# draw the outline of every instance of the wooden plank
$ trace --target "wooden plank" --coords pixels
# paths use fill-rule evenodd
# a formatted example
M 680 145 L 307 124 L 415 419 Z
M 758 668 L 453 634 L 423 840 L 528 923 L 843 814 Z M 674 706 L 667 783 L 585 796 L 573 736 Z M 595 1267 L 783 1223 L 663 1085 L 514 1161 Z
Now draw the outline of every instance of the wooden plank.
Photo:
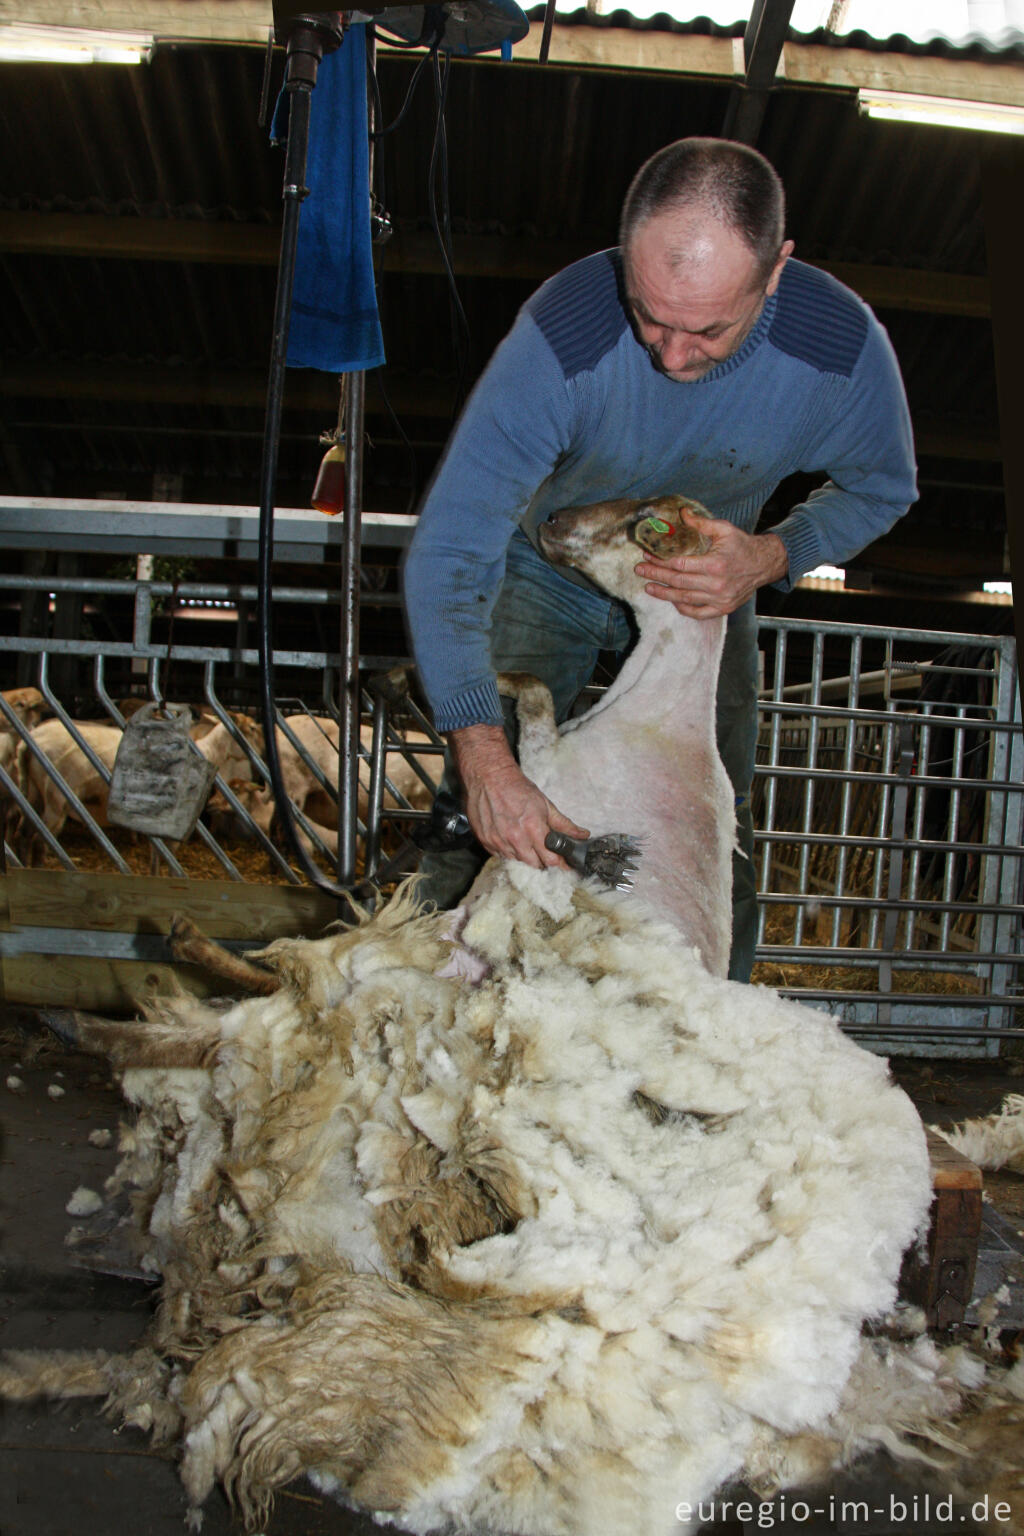
M 926 1127 L 926 1136 L 931 1163 L 933 1190 L 948 1189 L 967 1189 L 980 1191 L 983 1186 L 982 1172 L 978 1166 L 931 1128 Z
M 1015 106 L 1024 105 L 1024 65 L 1014 61 L 968 59 L 908 53 L 889 53 L 835 46 L 786 42 L 778 79 L 782 82 L 825 88 L 885 90 Z
M 786 41 L 776 78 L 777 84 L 845 91 L 869 88 L 1012 105 L 1024 104 L 1024 67 L 1015 61 L 983 60 L 900 53 Z M 744 77 L 743 39 L 701 36 L 697 34 L 597 26 L 562 25 L 556 22 L 552 29 L 548 66 L 668 73 L 730 81 Z M 542 26 L 535 21 L 528 37 L 514 47 L 516 61 L 537 60 Z
M 65 871 L 15 870 L 0 879 L 0 909 L 9 911 L 9 927 L 20 929 L 46 928 L 91 933 L 166 935 L 174 912 L 183 912 L 211 938 L 250 941 L 254 949 L 275 938 L 298 935 L 316 936 L 339 916 L 339 904 L 312 887 L 266 885 Z M 201 996 L 223 992 L 223 983 L 194 966 L 107 957 L 25 953 L 0 959 L 0 999 L 27 1006 L 74 1007 L 110 1014 L 136 1013 L 138 997 L 153 991 L 169 992 L 181 984 Z
M 138 1014 L 138 999 L 149 993 L 170 993 L 182 985 L 198 996 L 223 995 L 225 985 L 198 968 L 188 965 L 150 965 L 139 961 L 55 956 L 6 956 L 0 964 L 1 996 L 6 1002 L 33 1007 L 64 1007 L 113 1016 Z
M 930 1224 L 923 1254 L 912 1248 L 905 1257 L 900 1282 L 901 1298 L 923 1308 L 930 1327 L 946 1328 L 961 1322 L 972 1295 L 982 1214 L 982 1175 L 977 1166 L 926 1126 L 926 1135 L 932 1171 L 933 1193 Z
M 109 5 L 98 0 L 32 0 L 28 3 L 0 0 L 0 21 L 26 26 L 50 26 L 98 31 L 135 31 L 175 40 L 264 43 L 274 20 L 271 0 L 146 0 L 123 0 Z
M 175 911 L 184 913 L 211 937 L 252 940 L 254 946 L 280 936 L 315 935 L 339 916 L 339 904 L 311 886 L 251 885 L 243 883 L 65 871 L 22 870 L 9 872 L 0 882 L 5 891 L 12 926 L 79 929 L 86 931 L 165 934 Z
M 56 256 L 272 266 L 280 259 L 280 228 L 276 225 L 243 224 L 194 219 L 163 219 L 95 214 L 42 213 L 6 209 L 0 215 L 0 247 L 15 254 L 51 254 Z

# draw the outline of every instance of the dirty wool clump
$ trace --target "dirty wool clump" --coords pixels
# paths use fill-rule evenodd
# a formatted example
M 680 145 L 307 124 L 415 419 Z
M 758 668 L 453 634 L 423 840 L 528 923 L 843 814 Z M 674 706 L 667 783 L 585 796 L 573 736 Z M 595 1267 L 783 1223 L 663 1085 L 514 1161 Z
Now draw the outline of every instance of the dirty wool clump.
M 1024 1094 L 1007 1094 L 998 1110 L 987 1116 L 970 1119 L 950 1128 L 936 1128 L 948 1142 L 981 1167 L 992 1171 L 1004 1168 L 1024 1174 Z
M 219 1479 L 255 1523 L 279 1486 L 300 1474 L 407 1529 L 583 1536 L 677 1530 L 676 1506 L 697 1504 L 738 1476 L 767 1493 L 951 1412 L 972 1383 L 928 1347 L 862 1342 L 862 1324 L 891 1307 L 902 1253 L 925 1223 L 931 1185 L 923 1132 L 910 1100 L 890 1082 L 884 1062 L 849 1043 L 826 1016 L 711 976 L 671 929 L 627 899 L 598 894 L 563 873 L 504 865 L 466 921 L 459 941 L 476 959 L 474 984 L 451 962 L 450 915 L 418 912 L 408 891 L 360 927 L 315 941 L 278 941 L 258 956 L 284 983 L 277 992 L 216 1011 L 184 995 L 163 1000 L 151 1022 L 191 1066 L 126 1068 L 123 1089 L 137 1110 L 109 1196 L 131 1192 L 140 1260 L 163 1278 L 161 1300 L 147 1345 L 131 1357 L 69 1356 L 64 1384 L 54 1357 L 7 1356 L 0 1383 L 7 1394 L 99 1392 L 130 1421 L 181 1437 L 183 1478 L 196 1508 Z M 893 1407 L 897 1374 L 886 1349 L 925 1351 L 902 1369 L 917 1395 Z

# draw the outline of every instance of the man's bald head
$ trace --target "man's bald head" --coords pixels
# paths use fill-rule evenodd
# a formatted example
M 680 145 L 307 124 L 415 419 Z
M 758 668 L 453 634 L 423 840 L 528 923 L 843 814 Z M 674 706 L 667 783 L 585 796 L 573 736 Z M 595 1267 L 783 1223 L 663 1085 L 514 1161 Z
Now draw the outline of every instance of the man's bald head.
M 625 197 L 620 224 L 620 245 L 628 264 L 629 248 L 638 230 L 655 216 L 671 212 L 680 237 L 677 253 L 678 264 L 700 264 L 705 250 L 708 223 L 722 224 L 742 238 L 754 257 L 756 278 L 767 280 L 779 256 L 784 237 L 785 197 L 780 178 L 765 158 L 756 151 L 727 139 L 684 138 L 661 149 L 640 167 Z

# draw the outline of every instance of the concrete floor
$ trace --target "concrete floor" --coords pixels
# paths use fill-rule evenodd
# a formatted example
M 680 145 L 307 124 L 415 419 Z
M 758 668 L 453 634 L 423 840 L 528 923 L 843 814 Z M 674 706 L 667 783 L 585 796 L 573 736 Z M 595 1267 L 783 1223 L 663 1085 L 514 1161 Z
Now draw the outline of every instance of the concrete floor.
M 64 1206 L 77 1185 L 99 1190 L 116 1162 L 116 1152 L 90 1144 L 90 1131 L 116 1128 L 122 1101 L 101 1064 L 26 1031 L 27 1011 L 0 1009 L 0 1348 L 124 1348 L 139 1338 L 147 1323 L 151 1292 L 145 1283 L 77 1268 L 64 1240 L 72 1221 Z M 186 1507 L 172 1452 L 153 1450 L 143 1433 L 116 1429 L 99 1415 L 95 1401 L 62 1404 L 0 1405 L 0 1536 L 105 1536 L 119 1528 L 138 1536 L 181 1536 Z M 735 1507 L 723 1511 L 714 1528 L 722 1533 L 763 1530 L 812 1536 L 855 1531 L 862 1536 L 948 1536 L 951 1523 L 966 1536 L 978 1529 L 968 1509 L 938 1510 L 879 1459 L 852 1477 L 807 1495 L 807 1513 L 791 1492 L 772 1513 L 737 1520 Z M 944 1123 L 996 1108 L 1006 1092 L 1021 1090 L 1021 1080 L 1003 1063 L 929 1065 L 909 1062 L 894 1066 L 927 1122 Z M 266 1536 L 367 1536 L 396 1529 L 344 1509 L 302 1481 L 279 1493 Z M 1024 1275 L 1020 1230 L 1024 1225 L 1024 1176 L 1001 1175 L 985 1182 L 1008 1254 L 993 1253 L 991 1261 Z M 209 1536 L 241 1531 L 219 1493 L 206 1506 L 203 1530 Z

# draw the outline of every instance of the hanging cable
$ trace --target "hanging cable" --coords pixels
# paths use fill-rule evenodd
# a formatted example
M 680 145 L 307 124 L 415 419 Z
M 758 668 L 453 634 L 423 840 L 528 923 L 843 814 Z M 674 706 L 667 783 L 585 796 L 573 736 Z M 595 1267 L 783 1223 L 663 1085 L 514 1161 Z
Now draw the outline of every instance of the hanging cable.
M 457 370 L 453 418 L 457 415 L 464 401 L 470 337 L 470 329 L 458 290 L 452 253 L 447 141 L 445 114 L 452 56 L 448 53 L 443 67 L 435 54 L 434 72 L 436 112 L 428 180 L 428 193 L 431 225 L 438 243 L 448 283 L 452 338 Z M 440 215 L 438 209 L 438 183 L 440 179 Z
M 415 67 L 402 105 L 397 115 L 388 126 L 372 132 L 369 137 L 375 141 L 382 139 L 398 128 L 404 120 L 412 102 L 416 87 L 424 68 L 431 59 L 436 61 L 439 43 L 435 41 L 427 52 L 423 54 Z M 376 70 L 372 70 L 371 76 L 376 112 L 378 120 L 383 120 L 383 113 Z M 409 48 L 420 44 L 407 44 Z
M 413 515 L 419 498 L 419 470 L 415 449 L 394 409 L 384 382 L 385 368 L 380 368 L 377 373 L 377 386 L 389 417 L 399 437 L 407 456 L 409 468 L 409 491 L 404 515 Z M 383 305 L 379 303 L 379 308 L 383 324 Z

